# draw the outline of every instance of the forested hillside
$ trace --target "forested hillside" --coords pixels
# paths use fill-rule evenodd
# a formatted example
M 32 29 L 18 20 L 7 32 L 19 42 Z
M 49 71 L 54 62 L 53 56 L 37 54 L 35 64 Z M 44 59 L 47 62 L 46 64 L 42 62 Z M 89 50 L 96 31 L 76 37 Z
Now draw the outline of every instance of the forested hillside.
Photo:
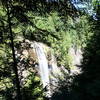
M 84 12 L 79 11 L 73 6 L 69 0 L 59 0 L 59 3 L 55 0 L 51 2 L 48 2 L 44 0 L 0 0 L 0 100 L 89 100 L 87 99 L 94 100 L 100 97 L 99 83 L 99 57 L 100 53 L 99 48 L 100 50 L 99 41 L 100 41 L 99 36 L 100 28 L 99 26 L 100 22 L 99 17 L 100 19 L 100 6 L 98 1 L 93 0 L 92 4 L 97 14 L 97 19 L 94 21 L 93 17 Z M 77 53 L 80 49 L 83 55 L 81 55 L 83 59 L 80 61 L 81 65 L 74 65 L 79 63 L 72 64 L 77 61 L 75 60 L 78 58 Z M 71 73 L 74 67 L 76 68 L 78 66 L 81 70 L 80 74 L 72 75 Z M 74 50 L 72 53 L 70 50 L 70 48 Z M 47 83 L 48 81 L 49 85 L 46 85 Z M 76 56 L 74 57 L 73 52 Z M 55 85 L 56 87 L 52 86 Z

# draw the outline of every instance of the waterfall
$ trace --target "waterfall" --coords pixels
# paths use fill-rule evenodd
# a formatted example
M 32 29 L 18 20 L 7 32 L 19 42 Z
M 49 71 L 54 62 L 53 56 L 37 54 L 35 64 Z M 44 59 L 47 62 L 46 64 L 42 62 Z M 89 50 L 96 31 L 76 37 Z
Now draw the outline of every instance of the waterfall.
M 57 77 L 61 76 L 62 75 L 60 69 L 58 68 L 56 60 L 53 54 L 51 54 L 51 59 L 49 62 L 46 56 L 45 49 L 44 51 L 43 44 L 42 43 L 34 42 L 32 47 L 35 48 L 35 51 L 37 55 L 39 65 L 38 68 L 39 66 L 39 71 L 42 83 L 43 83 L 43 88 L 47 87 L 45 86 L 50 86 L 50 84 L 57 85 L 54 83 L 57 83 L 58 79 L 57 81 Z
M 50 84 L 49 77 L 48 63 L 47 59 L 46 58 L 46 54 L 45 56 L 44 50 L 40 43 L 36 43 L 35 41 L 34 45 L 36 52 L 39 64 L 39 67 L 41 79 L 43 84 L 43 88 L 44 88 Z
M 45 93 L 46 97 L 50 98 L 52 95 L 55 89 L 58 85 L 59 81 L 59 79 L 63 79 L 64 75 L 61 70 L 61 66 L 60 69 L 57 65 L 57 62 L 55 57 L 52 53 L 48 56 L 50 56 L 50 60 L 47 59 L 48 51 L 48 50 L 46 51 L 47 46 L 41 43 L 37 42 L 33 42 L 32 44 L 31 42 L 31 47 L 32 47 L 34 52 L 34 49 L 37 56 L 38 62 L 39 65 L 37 66 L 39 70 L 38 71 L 40 75 L 42 84 L 43 84 L 43 88 L 46 90 Z M 49 50 L 51 49 L 49 48 L 48 48 Z M 66 69 L 63 70 L 66 71 Z
M 24 67 L 24 61 L 23 63 L 21 62 L 25 60 L 26 59 L 30 59 L 29 64 L 32 64 L 35 70 L 36 67 L 36 72 L 37 70 L 39 74 L 41 79 L 41 83 L 43 84 L 43 89 L 44 87 L 46 97 L 51 98 L 52 95 L 56 89 L 57 88 L 59 87 L 59 80 L 64 80 L 65 76 L 70 74 L 67 69 L 63 66 L 58 67 L 57 64 L 56 58 L 53 53 L 51 48 L 42 43 L 37 42 L 33 41 L 25 40 L 25 41 L 21 43 L 21 48 L 22 46 L 21 50 L 16 50 L 16 52 L 15 52 L 17 56 L 16 57 L 21 60 L 20 61 L 18 64 L 18 66 L 22 72 L 21 75 L 21 77 L 25 77 L 23 80 L 22 78 L 22 85 L 24 84 L 25 80 L 25 78 L 28 77 L 30 70 L 29 73 L 26 69 L 26 64 L 25 67 L 25 68 Z M 70 49 L 71 53 L 73 52 Z M 26 70 L 23 70 L 23 68 L 25 69 Z M 74 73 L 73 71 L 72 73 Z M 23 48 L 24 47 L 26 48 Z M 30 49 L 27 49 L 28 48 Z M 73 57 L 73 54 L 72 55 Z

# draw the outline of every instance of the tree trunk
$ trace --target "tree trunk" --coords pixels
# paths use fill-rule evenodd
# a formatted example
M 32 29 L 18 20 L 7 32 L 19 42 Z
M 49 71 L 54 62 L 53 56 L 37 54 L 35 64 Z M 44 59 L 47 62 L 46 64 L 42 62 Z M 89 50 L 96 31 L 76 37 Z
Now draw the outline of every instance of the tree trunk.
M 7 2 L 7 12 L 8 20 L 9 30 L 11 43 L 12 52 L 13 60 L 13 65 L 14 69 L 13 67 L 15 74 L 16 81 L 17 93 L 17 100 L 22 100 L 20 88 L 20 82 L 18 76 L 18 71 L 17 64 L 15 56 L 14 43 L 13 38 L 13 34 L 11 26 L 11 21 L 9 7 L 9 2 Z

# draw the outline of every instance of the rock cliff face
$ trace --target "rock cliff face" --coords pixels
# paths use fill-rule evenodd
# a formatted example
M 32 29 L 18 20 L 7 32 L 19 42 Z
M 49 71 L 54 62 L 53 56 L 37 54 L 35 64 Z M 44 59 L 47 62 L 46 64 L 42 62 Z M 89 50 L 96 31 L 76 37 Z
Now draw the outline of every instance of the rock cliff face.
M 70 75 L 76 74 L 80 74 L 81 72 L 81 70 L 78 66 L 82 65 L 81 64 L 82 59 L 83 59 L 82 55 L 82 51 L 79 47 L 76 51 L 75 48 L 74 49 L 73 47 L 69 49 L 69 54 L 72 58 L 72 67 L 70 69 L 71 73 L 70 71 Z
M 31 69 L 31 71 L 37 71 L 37 74 L 39 74 L 39 67 L 38 69 L 39 63 L 38 58 L 36 52 L 35 47 L 31 47 L 34 45 L 34 41 L 32 42 L 28 40 L 22 40 L 18 45 L 20 46 L 16 48 L 16 56 L 18 63 L 19 74 L 20 78 L 28 76 L 28 72 L 25 71 Z M 46 49 L 46 46 L 45 47 Z M 46 50 L 45 51 L 46 53 Z
M 71 69 L 71 73 L 67 73 L 69 72 L 64 68 L 66 67 L 59 67 L 57 66 L 57 62 L 55 57 L 53 53 L 52 52 L 51 48 L 44 44 L 39 42 L 31 41 L 27 40 L 23 40 L 19 42 L 18 46 L 16 46 L 16 56 L 18 63 L 19 77 L 21 84 L 22 88 L 25 85 L 28 80 L 28 78 L 33 71 L 33 73 L 35 72 L 39 76 L 41 80 L 41 84 L 43 84 L 43 89 L 44 87 L 47 91 L 46 94 L 49 98 L 51 96 L 53 92 L 52 92 L 58 84 L 59 79 L 62 79 L 63 80 L 65 76 L 64 76 L 66 72 L 66 75 L 71 75 L 78 74 L 80 71 L 81 70 L 77 68 L 76 65 L 80 65 L 81 64 L 80 61 L 82 58 L 82 54 L 80 50 L 75 51 L 73 48 L 69 49 L 69 53 L 72 57 L 73 58 L 72 65 L 75 67 L 71 68 L 69 69 Z
M 40 76 L 41 80 L 42 85 L 43 83 L 43 88 L 48 88 L 49 94 L 46 95 L 50 96 L 51 95 L 50 90 L 51 92 L 51 86 L 53 90 L 54 88 L 57 84 L 58 80 L 57 78 L 62 76 L 61 72 L 59 68 L 58 66 L 57 68 L 57 63 L 55 57 L 52 52 L 51 48 L 46 45 L 42 43 L 36 42 L 34 41 L 24 40 L 22 41 L 17 45 L 19 45 L 16 49 L 16 57 L 18 62 L 19 78 L 20 78 L 21 86 L 23 86 L 27 80 L 27 79 L 30 74 L 30 72 L 37 72 L 37 75 Z

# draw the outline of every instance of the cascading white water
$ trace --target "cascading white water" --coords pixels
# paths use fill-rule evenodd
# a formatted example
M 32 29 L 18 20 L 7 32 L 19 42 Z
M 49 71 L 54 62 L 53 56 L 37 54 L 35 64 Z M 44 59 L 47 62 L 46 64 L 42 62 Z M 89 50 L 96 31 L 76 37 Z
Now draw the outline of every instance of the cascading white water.
M 43 88 L 47 89 L 46 90 L 46 92 L 45 93 L 48 98 L 50 98 L 54 90 L 58 84 L 59 79 L 57 78 L 63 77 L 63 73 L 61 73 L 61 71 L 57 65 L 56 59 L 55 58 L 53 54 L 51 55 L 51 59 L 49 62 L 46 55 L 47 50 L 45 53 L 44 46 L 42 43 L 34 42 L 33 44 L 32 42 L 31 48 L 32 46 L 34 50 L 35 48 L 35 52 L 37 56 L 39 65 L 38 68 L 39 66 L 39 71 L 38 71 L 40 75 L 42 84 L 43 84 Z M 46 49 L 46 46 L 45 47 Z
M 64 69 L 66 68 L 62 66 L 58 67 L 57 64 L 57 62 L 55 57 L 53 53 L 52 51 L 51 53 L 51 48 L 50 48 L 47 46 L 45 44 L 33 41 L 31 43 L 29 40 L 25 40 L 25 43 L 22 43 L 23 48 L 25 45 L 26 44 L 30 44 L 28 45 L 32 48 L 22 50 L 22 55 L 21 60 L 23 60 L 25 58 L 31 57 L 29 58 L 33 59 L 33 63 L 35 60 L 36 64 L 38 60 L 39 67 L 38 65 L 37 68 L 40 75 L 42 84 L 43 84 L 43 88 L 47 89 L 46 90 L 46 92 L 45 93 L 48 98 L 50 98 L 52 96 L 53 92 L 54 91 L 57 86 L 58 88 L 59 83 L 59 79 L 62 79 L 63 81 L 65 73 L 67 75 L 69 74 L 68 70 Z M 24 71 L 26 72 L 23 72 L 23 76 L 27 77 L 28 73 L 27 75 L 28 72 Z M 18 52 L 16 52 L 17 57 L 21 55 L 20 53 L 20 49 L 18 54 Z M 73 51 L 74 53 L 73 49 L 68 52 L 70 53 L 71 51 L 73 57 Z M 76 54 L 75 58 L 77 56 Z M 32 62 L 29 63 L 32 64 Z M 20 66 L 22 66 L 21 64 Z M 77 55 L 77 52 L 76 53 Z
M 39 64 L 39 67 L 41 79 L 43 84 L 43 88 L 44 88 L 50 84 L 49 77 L 48 63 L 47 58 L 46 60 L 46 56 L 44 52 L 43 48 L 40 43 L 35 42 L 34 45 L 36 52 Z

